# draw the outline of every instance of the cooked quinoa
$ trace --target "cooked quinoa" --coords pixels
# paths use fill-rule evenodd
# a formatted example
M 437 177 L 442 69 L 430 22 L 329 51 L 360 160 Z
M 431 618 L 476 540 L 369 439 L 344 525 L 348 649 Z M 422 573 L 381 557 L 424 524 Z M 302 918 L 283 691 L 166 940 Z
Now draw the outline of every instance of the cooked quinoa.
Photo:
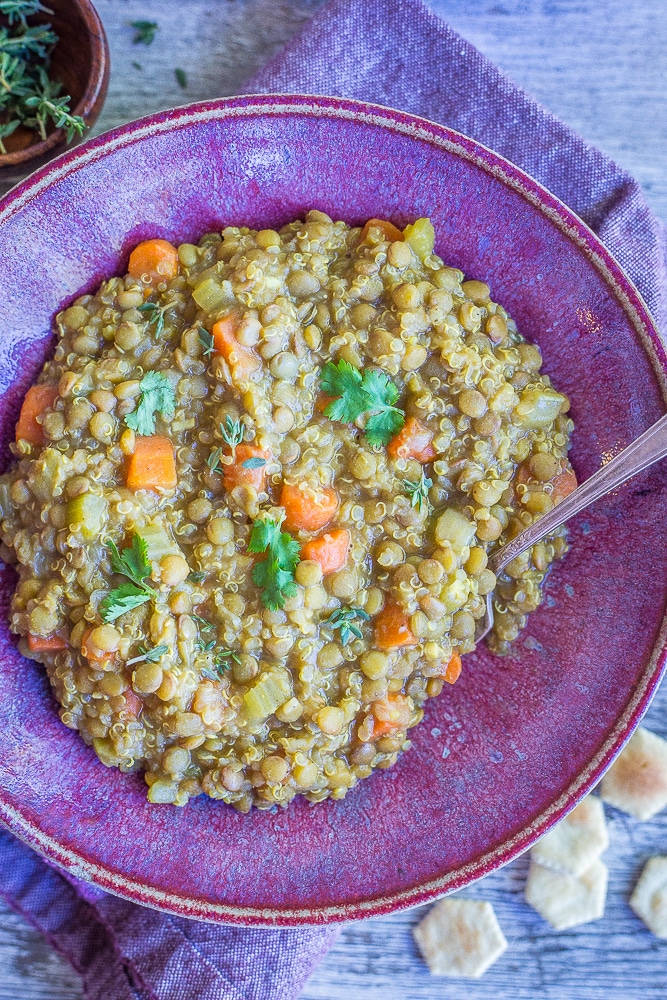
M 408 732 L 422 718 L 424 701 L 456 680 L 490 591 L 497 588 L 492 648 L 504 653 L 541 599 L 541 585 L 551 562 L 567 550 L 562 530 L 513 561 L 498 581 L 487 567 L 487 556 L 563 498 L 576 484 L 567 459 L 572 425 L 568 401 L 542 373 L 540 350 L 525 341 L 483 281 L 469 280 L 433 253 L 433 228 L 425 219 L 401 231 L 375 219 L 360 230 L 313 211 L 278 231 L 231 227 L 176 248 L 161 240 L 142 243 L 131 255 L 128 274 L 105 281 L 94 295 L 84 295 L 56 317 L 58 344 L 23 406 L 10 472 L 0 479 L 1 556 L 19 573 L 10 616 L 22 652 L 45 665 L 65 725 L 78 731 L 106 765 L 145 773 L 150 802 L 182 804 L 202 792 L 244 811 L 286 804 L 299 793 L 314 801 L 340 797 L 375 768 L 388 768 L 409 745 Z

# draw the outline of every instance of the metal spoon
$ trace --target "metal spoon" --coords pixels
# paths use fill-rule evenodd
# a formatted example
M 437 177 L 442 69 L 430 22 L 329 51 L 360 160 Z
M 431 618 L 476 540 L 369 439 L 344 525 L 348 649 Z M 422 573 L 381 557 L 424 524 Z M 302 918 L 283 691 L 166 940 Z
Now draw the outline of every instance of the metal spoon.
M 504 545 L 489 558 L 488 567 L 496 576 L 517 556 L 598 499 L 606 495 L 641 471 L 667 455 L 667 414 L 662 417 L 643 434 L 601 468 L 550 511 L 512 540 Z M 494 623 L 492 593 L 486 595 L 486 616 L 477 623 L 474 641 L 478 642 L 488 634 Z

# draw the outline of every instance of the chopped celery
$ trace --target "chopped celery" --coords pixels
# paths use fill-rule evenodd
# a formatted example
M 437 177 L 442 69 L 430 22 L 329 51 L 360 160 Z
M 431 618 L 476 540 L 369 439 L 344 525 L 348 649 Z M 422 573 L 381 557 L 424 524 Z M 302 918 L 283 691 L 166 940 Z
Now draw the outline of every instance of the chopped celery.
M 450 508 L 445 510 L 438 520 L 436 527 L 436 540 L 440 546 L 445 542 L 450 542 L 453 547 L 460 550 L 470 545 L 475 534 L 476 528 L 475 524 L 467 519 L 455 509 Z
M 429 218 L 421 218 L 416 220 L 414 224 L 407 225 L 404 230 L 404 239 L 415 253 L 422 261 L 433 253 L 435 237 L 435 230 Z
M 514 408 L 514 418 L 521 424 L 527 427 L 534 428 L 545 427 L 553 423 L 560 412 L 562 406 L 566 401 L 566 397 L 550 388 L 525 388 L 522 392 L 518 405 Z
M 290 698 L 292 692 L 290 682 L 286 674 L 278 671 L 272 670 L 262 676 L 248 692 L 243 697 L 246 716 L 248 720 L 253 723 L 262 721 L 275 712 L 278 707 Z
M 200 308 L 209 313 L 215 313 L 230 303 L 229 289 L 225 285 L 230 283 L 223 283 L 213 277 L 207 277 L 196 286 L 193 292 L 193 298 Z
M 137 533 L 145 543 L 147 548 L 147 555 L 150 562 L 160 562 L 165 555 L 182 554 L 176 542 L 172 540 L 163 528 L 158 525 L 152 524 L 148 524 L 139 529 Z
M 84 539 L 89 540 L 99 536 L 107 518 L 108 506 L 106 499 L 93 493 L 83 493 L 68 501 L 66 511 L 68 524 L 72 530 L 78 532 Z

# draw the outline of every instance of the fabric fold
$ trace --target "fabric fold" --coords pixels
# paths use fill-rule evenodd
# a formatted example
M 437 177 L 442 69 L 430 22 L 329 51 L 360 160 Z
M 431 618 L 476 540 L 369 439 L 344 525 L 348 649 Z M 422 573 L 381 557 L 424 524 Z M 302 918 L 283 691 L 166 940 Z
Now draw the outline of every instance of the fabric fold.
M 461 131 L 506 157 L 540 181 L 595 230 L 637 285 L 659 324 L 667 321 L 667 270 L 664 226 L 651 214 L 637 181 L 598 150 L 590 146 L 517 86 L 418 0 L 334 0 L 319 11 L 297 38 L 245 86 L 244 93 L 294 93 L 348 97 L 402 109 Z M 294 1000 L 312 971 L 334 942 L 339 929 L 259 930 L 199 923 L 137 906 L 61 874 L 6 832 L 0 832 L 0 893 L 81 974 L 86 1000 Z

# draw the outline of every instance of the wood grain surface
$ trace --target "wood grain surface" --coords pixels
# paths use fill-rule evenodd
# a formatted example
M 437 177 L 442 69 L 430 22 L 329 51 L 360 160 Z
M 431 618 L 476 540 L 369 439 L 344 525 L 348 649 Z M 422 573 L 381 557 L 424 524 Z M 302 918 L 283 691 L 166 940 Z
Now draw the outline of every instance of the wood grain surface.
M 607 808 L 612 843 L 604 859 L 611 871 L 606 911 L 603 920 L 558 934 L 522 901 L 527 862 L 525 857 L 464 891 L 465 896 L 492 901 L 510 947 L 482 980 L 466 983 L 431 978 L 416 951 L 410 931 L 422 913 L 418 910 L 346 926 L 333 950 L 308 983 L 300 1000 L 437 1000 L 466 996 L 467 1000 L 660 1000 L 667 997 L 667 943 L 654 938 L 627 907 L 628 895 L 647 856 L 667 852 L 667 812 L 644 824 Z M 577 131 L 617 160 L 638 178 L 654 211 L 667 222 L 667 6 L 664 0 L 471 0 L 430 0 L 429 6 Z M 155 110 L 199 99 L 232 94 L 323 5 L 320 0 L 109 0 L 95 0 L 109 36 L 112 64 L 109 95 L 95 133 Z M 0 904 L 0 1000 L 79 1000 L 82 995 L 78 978 L 27 924 Z M 646 718 L 646 726 L 667 737 L 667 687 L 662 686 Z M 156 20 L 160 27 L 152 47 L 133 45 L 129 21 L 142 18 Z M 182 90 L 174 72 L 177 67 L 185 72 L 188 86 Z

